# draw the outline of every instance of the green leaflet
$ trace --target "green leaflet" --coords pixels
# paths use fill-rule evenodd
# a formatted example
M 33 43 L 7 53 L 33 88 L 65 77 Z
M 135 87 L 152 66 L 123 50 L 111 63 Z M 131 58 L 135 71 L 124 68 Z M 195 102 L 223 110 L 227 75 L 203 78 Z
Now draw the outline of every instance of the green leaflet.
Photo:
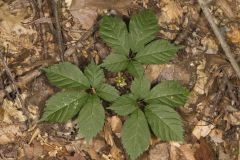
M 135 95 L 138 97 L 136 98 L 143 99 L 149 94 L 150 90 L 150 85 L 151 85 L 149 80 L 145 77 L 144 76 L 140 78 L 136 78 L 132 83 L 131 88 L 131 92 Z
M 161 140 L 174 141 L 182 141 L 183 139 L 183 129 L 182 127 L 183 125 L 181 121 L 180 117 L 176 111 L 175 111 L 171 108 L 167 106 L 156 104 L 152 105 L 146 106 L 145 113 L 146 116 L 151 128 L 155 135 L 161 139 Z
M 151 104 L 156 103 L 166 105 L 172 107 L 178 107 L 182 105 L 186 102 L 188 94 L 189 94 L 186 88 L 182 87 L 180 84 L 175 81 L 163 81 L 163 82 L 157 85 L 151 90 L 149 95 L 145 98 L 146 102 Z
M 134 77 L 142 77 L 144 73 L 144 68 L 142 64 L 136 61 L 130 61 L 127 67 L 128 72 Z
M 58 87 L 63 88 L 75 88 L 86 89 L 90 87 L 90 85 L 87 78 L 84 75 L 78 68 L 78 67 L 68 62 L 61 62 L 63 63 L 56 64 L 48 68 L 42 69 L 45 71 L 48 78 L 50 82 Z
M 41 121 L 61 122 L 65 122 L 69 120 L 79 112 L 82 106 L 86 101 L 88 97 L 88 96 L 86 93 L 77 91 L 66 91 L 64 92 L 60 92 L 54 95 L 49 99 L 48 99 L 46 103 L 46 107 L 44 109 L 44 113 L 42 118 Z
M 148 126 L 147 121 L 143 112 L 139 109 L 138 109 L 133 113 L 132 113 L 130 117 L 125 121 L 122 132 L 122 142 L 124 147 L 129 155 L 130 155 L 131 159 L 136 159 L 141 153 L 147 149 L 150 141 L 150 132 Z
M 92 139 L 102 128 L 104 123 L 105 115 L 103 107 L 102 107 L 100 99 L 96 96 L 94 95 L 90 95 L 86 103 L 81 110 L 78 116 L 78 124 L 79 132 L 88 140 Z
M 119 97 L 119 93 L 117 89 L 116 90 L 113 86 L 106 84 L 102 84 L 97 91 L 97 95 L 103 99 L 107 101 L 111 101 L 110 102 L 115 100 Z
M 104 67 L 109 70 L 113 72 L 116 72 L 124 70 L 127 68 L 129 62 L 127 57 L 123 55 L 117 54 L 113 54 L 113 53 L 111 54 L 106 58 L 101 66 Z
M 110 109 L 117 113 L 118 114 L 123 116 L 127 115 L 131 113 L 137 109 L 136 102 L 136 97 L 131 94 L 126 94 L 128 95 L 124 95 L 118 98 L 109 108 Z
M 169 62 L 176 54 L 176 53 L 178 50 L 180 48 L 172 44 L 165 40 L 157 40 L 155 41 L 154 41 L 149 44 L 142 50 L 137 54 L 135 59 L 139 62 L 143 64 L 161 64 Z
M 135 15 L 132 16 L 130 22 L 129 27 L 130 33 L 130 46 L 133 52 L 138 52 L 142 50 L 147 43 L 151 41 L 155 38 L 159 28 L 158 29 L 158 24 L 156 16 L 153 11 L 149 10 L 144 10 Z
M 100 25 L 100 29 L 99 34 L 100 32 L 100 37 L 114 50 L 112 51 L 118 54 L 128 55 L 130 49 L 129 46 L 128 37 L 128 33 L 126 25 L 119 17 L 104 16 L 106 17 L 103 17 L 102 21 Z
M 103 83 L 105 79 L 104 78 L 104 74 L 102 69 L 93 62 L 92 62 L 85 68 L 84 73 L 85 75 L 88 79 L 92 87 L 96 87 L 97 88 Z

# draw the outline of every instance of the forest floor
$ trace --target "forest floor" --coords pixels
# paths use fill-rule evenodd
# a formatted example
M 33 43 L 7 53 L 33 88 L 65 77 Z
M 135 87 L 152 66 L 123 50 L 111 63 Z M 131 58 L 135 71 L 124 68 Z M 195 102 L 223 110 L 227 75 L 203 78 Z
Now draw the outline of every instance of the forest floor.
M 190 95 L 186 104 L 177 110 L 182 117 L 184 124 L 185 136 L 183 142 L 165 142 L 152 137 L 150 148 L 138 159 L 143 160 L 240 160 L 240 80 L 227 59 L 221 46 L 200 7 L 197 0 L 72 0 L 61 1 L 57 6 L 46 0 L 0 0 L 0 99 L 0 159 L 4 160 L 27 159 L 33 159 L 100 160 L 121 160 L 128 159 L 119 140 L 123 122 L 122 118 L 116 115 L 107 115 L 103 130 L 88 144 L 77 132 L 76 123 L 74 119 L 68 123 L 58 124 L 44 122 L 38 123 L 43 111 L 46 100 L 59 90 L 49 84 L 45 74 L 40 69 L 59 62 L 64 55 L 64 60 L 75 64 L 82 68 L 93 58 L 96 63 L 100 63 L 110 53 L 110 49 L 101 40 L 98 33 L 99 21 L 104 14 L 115 14 L 126 18 L 144 8 L 153 9 L 157 15 L 160 29 L 157 37 L 184 46 L 177 54 L 176 58 L 168 64 L 160 65 L 147 65 L 144 73 L 153 83 L 164 80 L 177 80 L 191 91 Z M 211 14 L 215 17 L 214 21 L 220 29 L 222 35 L 227 40 L 236 61 L 240 63 L 240 0 L 211 0 L 208 5 Z M 107 77 L 109 82 L 114 85 L 117 73 Z M 56 18 L 54 13 L 58 13 L 60 17 Z M 60 24 L 60 33 L 56 27 Z M 126 88 L 130 85 L 127 81 Z

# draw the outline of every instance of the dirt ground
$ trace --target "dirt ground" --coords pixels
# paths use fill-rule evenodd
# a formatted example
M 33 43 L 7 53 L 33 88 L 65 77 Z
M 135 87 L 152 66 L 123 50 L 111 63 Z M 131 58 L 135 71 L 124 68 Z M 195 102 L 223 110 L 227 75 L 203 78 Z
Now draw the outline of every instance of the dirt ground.
M 84 68 L 92 58 L 99 64 L 110 53 L 110 49 L 101 40 L 98 33 L 99 21 L 103 15 L 112 14 L 121 16 L 128 20 L 129 16 L 145 8 L 153 9 L 157 15 L 160 29 L 158 37 L 183 46 L 172 63 L 161 65 L 149 65 L 145 67 L 145 75 L 154 83 L 164 80 L 178 80 L 191 91 L 187 103 L 178 110 L 184 122 L 185 136 L 183 142 L 165 142 L 152 137 L 150 148 L 138 159 L 143 160 L 240 160 L 240 80 L 227 59 L 221 46 L 200 7 L 197 0 L 69 0 L 61 1 L 57 5 L 47 0 L 0 0 L 0 125 L 0 160 L 13 160 L 17 159 L 26 160 L 30 159 L 59 160 L 121 160 L 128 159 L 120 140 L 120 135 L 122 128 L 123 118 L 111 113 L 107 113 L 103 130 L 89 144 L 77 132 L 76 123 L 74 119 L 65 124 L 38 123 L 47 99 L 59 90 L 50 84 L 41 69 L 56 63 L 63 59 Z M 240 0 L 210 0 L 208 4 L 211 14 L 215 17 L 215 21 L 230 47 L 236 61 L 240 64 Z M 109 73 L 107 77 L 108 82 L 115 85 L 117 74 Z M 129 87 L 128 75 L 122 73 L 126 80 L 126 85 L 117 89 L 123 92 Z

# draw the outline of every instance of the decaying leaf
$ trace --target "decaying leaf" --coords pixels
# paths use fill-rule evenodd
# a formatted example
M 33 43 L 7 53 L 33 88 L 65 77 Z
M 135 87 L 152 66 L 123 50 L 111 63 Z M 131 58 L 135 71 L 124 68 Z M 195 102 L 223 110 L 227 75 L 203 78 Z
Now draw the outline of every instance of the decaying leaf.
M 202 60 L 204 61 L 201 61 L 199 66 L 197 68 L 197 80 L 193 90 L 199 94 L 204 94 L 205 92 L 205 86 L 207 83 L 208 78 L 206 73 L 204 71 L 206 63 L 206 60 Z
M 180 81 L 183 84 L 188 84 L 190 80 L 191 76 L 189 72 L 186 69 L 179 65 L 171 64 L 164 64 L 160 65 L 148 65 L 145 70 L 145 73 L 148 78 L 151 82 L 157 81 L 168 80 L 176 80 Z
M 230 31 L 228 33 L 227 31 L 227 36 L 230 41 L 235 44 L 240 44 L 240 28 L 238 27 L 232 27 Z
M 216 41 L 212 37 L 204 36 L 206 37 L 202 38 L 201 43 L 206 51 L 207 54 L 217 54 L 218 50 L 218 45 Z
M 122 10 L 127 10 L 128 6 L 130 5 L 131 1 L 125 0 L 97 0 L 99 1 L 91 0 L 72 0 L 71 6 L 70 7 L 70 11 L 73 16 L 78 19 L 83 29 L 90 29 L 94 24 L 97 18 L 98 14 L 98 10 L 109 9 L 114 9 L 119 11 Z
M 122 129 L 122 123 L 121 119 L 117 116 L 114 116 L 110 118 L 110 122 L 111 128 L 114 133 L 120 133 Z
M 0 132 L 0 144 L 2 145 L 11 143 L 15 142 L 15 141 L 18 137 L 23 135 L 23 134 L 20 129 L 20 126 L 16 125 L 10 125 L 4 124 L 0 124 L 0 127 L 5 129 L 1 129 Z
M 169 160 L 170 155 L 169 154 L 169 147 L 170 147 L 168 143 L 160 143 L 156 145 L 151 148 L 149 152 L 149 159 L 152 160 Z
M 195 155 L 196 160 L 214 160 L 214 154 L 212 149 L 208 143 L 207 143 L 205 139 L 201 138 L 200 141 L 200 145 L 198 149 L 196 150 Z
M 236 18 L 236 16 L 234 12 L 234 9 L 231 5 L 230 7 L 230 2 L 226 0 L 216 0 L 218 1 L 214 1 L 218 7 L 222 9 L 224 14 L 229 18 L 232 19 Z
M 159 22 L 168 22 L 179 21 L 183 14 L 183 10 L 181 6 L 180 7 L 180 3 L 175 1 L 175 0 L 170 1 L 168 0 L 164 0 L 163 2 L 164 4 L 164 8 L 163 6 L 162 11 L 163 11 L 160 17 L 159 18 Z
M 212 124 L 209 124 L 205 121 L 199 121 L 193 130 L 192 134 L 198 139 L 200 139 L 202 137 L 206 137 L 211 131 L 214 127 Z
M 194 150 L 191 144 L 185 144 L 181 146 L 180 149 L 182 157 L 184 157 L 184 160 L 195 160 L 194 154 Z
M 219 129 L 214 129 L 210 132 L 209 136 L 210 136 L 212 141 L 215 143 L 222 143 L 223 141 L 223 131 Z
M 15 119 L 19 122 L 24 122 L 27 118 L 24 114 L 23 116 L 23 112 L 17 109 L 16 104 L 15 104 L 12 102 L 6 99 L 3 102 L 2 107 L 4 111 L 3 118 L 3 122 L 8 123 L 12 123 L 13 119 Z

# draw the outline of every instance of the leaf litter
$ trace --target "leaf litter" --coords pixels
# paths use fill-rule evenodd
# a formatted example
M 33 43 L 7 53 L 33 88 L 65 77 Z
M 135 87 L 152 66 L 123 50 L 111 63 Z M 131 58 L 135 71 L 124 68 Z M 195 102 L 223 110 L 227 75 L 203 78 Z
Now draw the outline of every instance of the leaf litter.
M 145 71 L 152 81 L 161 81 L 165 79 L 176 79 L 181 81 L 188 87 L 193 89 L 188 102 L 179 112 L 186 115 L 184 124 L 186 132 L 184 141 L 176 145 L 156 140 L 140 159 L 145 157 L 152 159 L 162 157 L 168 157 L 165 159 L 211 159 L 234 160 L 239 158 L 239 108 L 234 101 L 239 99 L 239 89 L 240 83 L 230 66 L 226 62 L 219 45 L 203 16 L 197 25 L 190 26 L 191 18 L 187 11 L 198 14 L 199 10 L 195 1 L 151 1 L 122 1 L 124 0 L 107 2 L 103 0 L 98 3 L 93 1 L 77 6 L 76 10 L 86 9 L 90 16 L 83 16 L 67 14 L 72 11 L 63 3 L 62 7 L 63 11 L 62 23 L 67 25 L 62 25 L 67 47 L 71 48 L 89 28 L 91 28 L 103 14 L 116 14 L 128 16 L 144 7 L 151 8 L 159 15 L 160 38 L 165 38 L 173 41 L 186 30 L 192 30 L 182 43 L 185 48 L 170 65 L 154 66 L 146 66 Z M 95 142 L 88 144 L 76 135 L 75 122 L 69 123 L 70 128 L 61 124 L 37 124 L 34 120 L 31 125 L 34 129 L 26 131 L 25 120 L 30 118 L 23 114 L 22 110 L 15 106 L 14 91 L 5 96 L 0 110 L 1 120 L 1 141 L 0 154 L 1 158 L 16 158 L 16 154 L 23 158 L 40 158 L 49 159 L 53 156 L 57 159 L 125 159 L 125 154 L 120 142 L 119 133 L 122 128 L 121 126 L 126 117 L 117 117 L 111 114 L 107 115 L 107 121 L 104 126 L 104 130 L 98 135 Z M 15 74 L 15 78 L 20 81 L 22 76 L 40 68 L 35 63 L 43 60 L 39 56 L 42 52 L 39 30 L 31 23 L 23 23 L 31 20 L 34 11 L 28 2 L 22 1 L 0 1 L 0 6 L 4 16 L 0 16 L 0 42 L 5 47 L 9 47 L 9 51 L 6 57 L 11 70 Z M 236 55 L 236 59 L 239 59 L 239 25 L 236 19 L 240 17 L 239 1 L 233 2 L 226 0 L 214 1 L 210 4 L 212 14 L 216 16 L 216 20 L 222 29 L 231 44 L 231 48 Z M 101 62 L 109 48 L 108 48 L 98 39 L 98 35 L 94 33 L 94 36 L 90 36 L 83 44 L 83 48 L 77 46 L 75 54 L 70 56 L 66 60 L 82 65 L 87 60 L 102 52 L 99 61 Z M 45 99 L 58 90 L 44 81 L 38 83 L 39 87 L 47 85 L 46 94 L 39 94 L 37 89 L 33 90 L 32 85 L 41 77 L 36 77 L 21 88 L 21 94 L 26 94 L 30 98 L 36 96 L 30 102 L 34 107 L 28 106 L 30 112 L 34 118 L 40 117 Z M 50 56 L 56 63 L 57 52 L 51 27 L 46 27 L 48 36 L 48 50 Z M 4 72 L 1 63 L 1 90 L 11 84 Z M 227 92 L 229 84 L 233 86 L 231 92 Z M 23 56 L 26 51 L 25 61 L 17 58 Z M 162 146 L 166 152 L 161 152 L 158 146 Z M 93 47 L 95 43 L 100 43 L 97 49 Z M 44 7 L 48 9 L 48 4 L 44 2 Z M 45 15 L 49 15 L 48 10 L 44 10 Z M 211 59 L 207 54 L 214 54 Z M 107 76 L 114 78 L 114 73 Z M 224 82 L 224 75 L 228 77 Z M 109 78 L 109 82 L 116 83 Z M 10 152 L 9 148 L 16 149 Z M 233 95 L 238 98 L 233 100 Z M 34 135 L 37 128 L 38 132 Z M 27 7 L 18 7 L 22 5 Z

